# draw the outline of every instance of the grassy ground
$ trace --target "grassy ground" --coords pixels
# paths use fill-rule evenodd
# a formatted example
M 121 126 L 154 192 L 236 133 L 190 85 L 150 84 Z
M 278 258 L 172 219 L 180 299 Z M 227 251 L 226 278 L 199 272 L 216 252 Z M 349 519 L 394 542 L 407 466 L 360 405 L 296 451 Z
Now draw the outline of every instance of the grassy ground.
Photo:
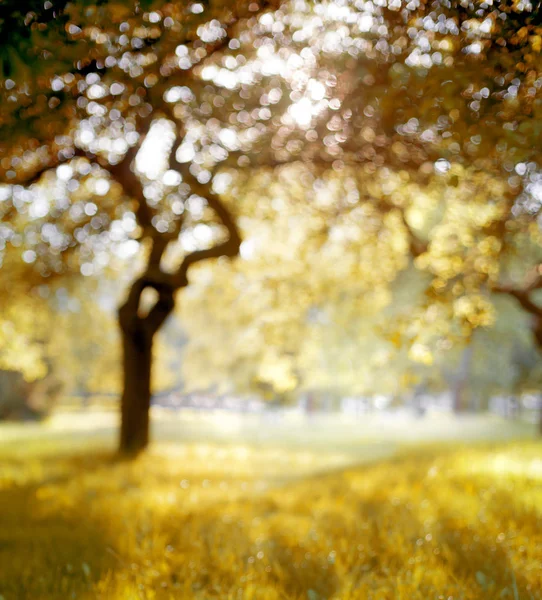
M 258 443 L 230 427 L 230 437 L 207 442 L 195 439 L 187 443 L 161 442 L 133 463 L 115 461 L 109 434 L 88 427 L 88 421 L 79 428 L 0 427 L 0 596 L 3 600 L 128 599 L 395 600 L 484 599 L 535 600 L 542 599 L 542 443 L 528 441 L 405 445 L 350 439 L 336 429 L 336 443 L 300 445 L 303 436 L 273 445 L 268 435 Z

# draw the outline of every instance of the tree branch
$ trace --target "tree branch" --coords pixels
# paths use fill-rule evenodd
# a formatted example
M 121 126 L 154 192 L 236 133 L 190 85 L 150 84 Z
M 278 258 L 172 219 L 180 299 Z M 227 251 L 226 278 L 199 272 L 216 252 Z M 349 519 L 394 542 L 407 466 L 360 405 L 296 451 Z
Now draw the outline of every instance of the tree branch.
M 143 235 L 149 235 L 152 237 L 153 230 L 152 225 L 152 219 L 154 215 L 154 211 L 149 207 L 143 192 L 143 187 L 141 182 L 135 171 L 134 161 L 151 127 L 153 120 L 154 114 L 151 110 L 149 114 L 143 117 L 138 131 L 139 135 L 139 140 L 134 146 L 130 147 L 120 162 L 106 168 L 111 175 L 117 182 L 121 184 L 126 194 L 133 198 L 137 203 L 137 207 L 135 212 L 138 223 L 143 229 Z
M 525 291 L 530 292 L 540 289 L 542 289 L 542 264 L 538 264 L 527 274 L 526 281 Z
M 182 163 L 177 160 L 176 155 L 178 149 L 182 143 L 184 136 L 184 128 L 174 117 L 170 110 L 167 115 L 175 124 L 175 141 L 169 157 L 169 168 L 180 173 L 183 181 L 189 185 L 193 193 L 205 199 L 228 232 L 228 239 L 225 241 L 210 248 L 193 252 L 186 256 L 174 276 L 174 284 L 176 288 L 184 287 L 188 284 L 187 273 L 190 266 L 203 260 L 225 256 L 232 257 L 238 255 L 241 239 L 235 220 L 222 202 L 217 194 L 212 191 L 210 184 L 201 184 L 190 171 L 190 163 Z
M 542 349 L 542 308 L 530 298 L 530 293 L 542 287 L 540 280 L 540 265 L 532 269 L 538 273 L 526 287 L 525 289 L 518 289 L 511 286 L 504 286 L 496 285 L 491 288 L 493 292 L 508 295 L 515 299 L 523 309 L 532 316 L 531 329 L 534 340 L 538 348 Z
M 212 258 L 217 258 L 222 256 L 233 257 L 238 254 L 241 242 L 241 238 L 236 224 L 234 218 L 220 199 L 218 195 L 211 190 L 209 185 L 201 184 L 190 172 L 188 164 L 184 165 L 180 164 L 180 169 L 183 181 L 189 184 L 193 193 L 205 199 L 210 207 L 220 220 L 222 225 L 228 230 L 228 236 L 227 240 L 212 247 L 207 249 L 195 251 L 185 256 L 179 268 L 173 277 L 175 287 L 178 288 L 184 287 L 188 284 L 187 273 L 190 266 L 200 261 Z
M 15 179 L 3 182 L 10 185 L 17 184 L 25 186 L 30 186 L 37 183 L 45 173 L 75 158 L 85 158 L 89 160 L 89 162 L 98 162 L 102 166 L 98 158 L 94 154 L 79 147 L 75 146 L 68 149 L 68 152 L 61 155 L 61 150 L 57 153 L 55 161 L 39 168 L 31 174 L 26 177 L 19 177 Z
M 407 233 L 409 244 L 409 251 L 413 258 L 416 258 L 428 251 L 428 243 L 421 240 L 416 234 L 408 222 L 405 214 L 405 210 L 403 207 L 392 204 L 382 198 L 381 200 L 378 200 L 379 205 L 384 212 L 389 212 L 396 210 L 400 216 L 403 225 Z
M 135 280 L 132 284 L 125 302 L 119 307 L 118 314 L 120 326 L 123 332 L 133 331 L 136 327 L 140 320 L 138 313 L 138 310 L 141 296 L 143 291 L 147 285 L 144 276 Z
M 494 293 L 506 294 L 516 299 L 522 308 L 527 312 L 537 317 L 542 317 L 542 307 L 538 306 L 530 297 L 530 290 L 523 290 L 515 288 L 511 286 L 504 286 L 496 285 L 491 288 Z
M 145 273 L 148 275 L 153 271 L 160 270 L 160 263 L 166 248 L 170 240 L 169 236 L 162 234 L 157 234 L 152 237 L 152 247 L 149 255 L 147 268 Z
M 409 239 L 409 249 L 411 254 L 414 259 L 425 253 L 428 249 L 429 244 L 421 240 L 414 232 L 407 220 L 403 210 L 400 209 L 399 212 L 401 216 L 402 222 L 407 232 Z
M 173 310 L 175 303 L 174 295 L 175 290 L 170 287 L 161 287 L 159 291 L 158 290 L 159 297 L 156 303 L 144 319 L 145 325 L 148 329 L 150 334 L 153 335 L 157 332 Z
M 123 331 L 132 331 L 141 325 L 147 328 L 150 333 L 155 333 L 173 309 L 174 303 L 174 294 L 176 290 L 172 276 L 157 269 L 152 269 L 148 267 L 147 271 L 140 277 L 133 282 L 125 301 L 120 307 L 118 312 L 120 325 Z M 155 289 L 159 296 L 156 303 L 146 316 L 139 316 L 139 310 L 142 293 L 148 287 Z

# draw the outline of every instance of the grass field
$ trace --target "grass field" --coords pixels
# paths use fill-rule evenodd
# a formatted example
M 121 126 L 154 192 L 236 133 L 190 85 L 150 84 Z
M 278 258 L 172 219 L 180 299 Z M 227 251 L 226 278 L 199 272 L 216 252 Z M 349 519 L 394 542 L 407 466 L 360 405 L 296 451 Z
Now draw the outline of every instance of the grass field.
M 542 443 L 532 441 L 464 442 L 405 444 L 400 440 L 359 438 L 338 428 L 321 444 L 325 422 L 319 436 L 308 427 L 288 437 L 288 424 L 281 427 L 286 435 L 274 444 L 268 430 L 262 438 L 226 424 L 214 438 L 204 426 L 201 435 L 182 443 L 167 436 L 134 462 L 118 462 L 113 456 L 109 423 L 60 419 L 49 426 L 0 426 L 0 596 L 1 600 L 132 599 L 391 600 L 487 599 L 534 600 L 542 599 Z M 469 430 L 464 423 L 457 430 Z

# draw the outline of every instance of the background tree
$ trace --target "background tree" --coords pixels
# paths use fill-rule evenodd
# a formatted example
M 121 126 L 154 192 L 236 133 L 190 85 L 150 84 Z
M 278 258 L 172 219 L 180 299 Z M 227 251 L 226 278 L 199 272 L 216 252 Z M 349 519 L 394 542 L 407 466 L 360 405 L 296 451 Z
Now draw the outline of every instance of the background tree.
M 196 388 L 217 386 L 240 392 L 260 382 L 279 393 L 332 390 L 343 396 L 381 394 L 407 396 L 409 390 L 421 385 L 435 393 L 454 388 L 465 347 L 471 346 L 472 355 L 463 380 L 467 391 L 456 409 L 471 410 L 475 395 L 482 397 L 513 390 L 518 380 L 538 386 L 532 363 L 521 376 L 514 364 L 535 351 L 528 337 L 528 322 L 513 303 L 474 286 L 466 291 L 462 280 L 477 264 L 484 268 L 484 236 L 476 224 L 487 218 L 487 200 L 496 182 L 487 177 L 478 183 L 478 197 L 468 174 L 461 175 L 461 184 L 449 186 L 446 178 L 436 176 L 430 183 L 405 185 L 391 173 L 369 180 L 373 200 L 361 201 L 357 195 L 362 185 L 353 180 L 355 171 L 325 172 L 314 186 L 312 167 L 292 166 L 277 171 L 252 173 L 246 186 L 231 191 L 244 215 L 240 222 L 244 241 L 238 262 L 203 267 L 195 273 L 193 287 L 181 300 L 179 316 L 190 340 L 181 361 L 186 382 Z M 389 210 L 389 205 L 401 200 L 409 207 L 405 217 L 417 224 L 418 238 L 414 240 L 399 211 Z M 455 290 L 440 292 L 443 280 L 435 275 L 455 276 Z M 475 237 L 478 242 L 457 246 L 450 237 Z M 412 244 L 428 248 L 412 261 Z M 356 192 L 348 201 L 348 189 Z

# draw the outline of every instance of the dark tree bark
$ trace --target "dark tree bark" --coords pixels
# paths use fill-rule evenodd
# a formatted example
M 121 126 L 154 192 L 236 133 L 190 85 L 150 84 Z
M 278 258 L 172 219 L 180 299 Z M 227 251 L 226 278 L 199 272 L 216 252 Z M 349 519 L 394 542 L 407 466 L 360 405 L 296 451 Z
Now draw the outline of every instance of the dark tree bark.
M 537 347 L 542 354 L 542 316 L 536 315 L 533 319 L 533 334 Z M 542 403 L 539 408 L 539 433 L 542 437 Z
M 121 402 L 121 425 L 119 451 L 124 455 L 136 455 L 146 448 L 149 442 L 150 423 L 149 418 L 152 390 L 151 391 L 153 339 L 174 308 L 174 288 L 168 285 L 148 281 L 143 278 L 134 282 L 126 301 L 119 311 L 119 323 L 122 336 L 123 358 L 123 392 Z M 144 317 L 140 313 L 140 302 L 143 291 L 147 287 L 153 287 L 158 293 L 158 299 L 150 311 Z
M 147 446 L 149 441 L 149 413 L 151 397 L 151 374 L 153 337 L 146 331 L 145 327 L 139 327 L 134 330 L 122 331 L 123 361 L 123 392 L 121 402 L 121 416 L 120 449 L 123 454 L 137 454 Z

